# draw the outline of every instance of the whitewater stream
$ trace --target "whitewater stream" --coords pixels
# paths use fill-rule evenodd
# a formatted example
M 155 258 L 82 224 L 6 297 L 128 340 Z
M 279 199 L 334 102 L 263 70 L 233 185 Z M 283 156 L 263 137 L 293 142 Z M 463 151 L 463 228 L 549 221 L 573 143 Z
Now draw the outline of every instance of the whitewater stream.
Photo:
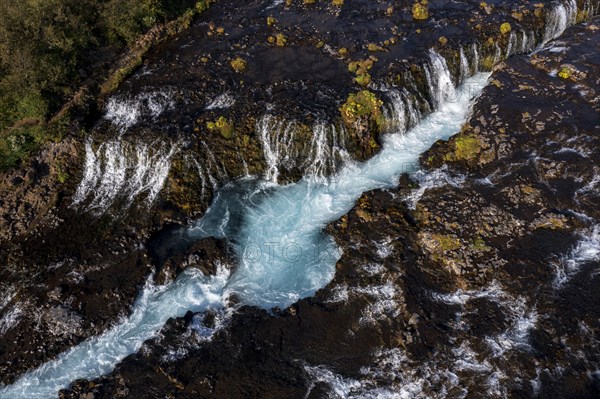
M 486 84 L 490 73 L 478 73 L 464 80 L 460 88 L 455 89 L 444 58 L 431 51 L 428 79 L 432 96 L 439 107 L 408 132 L 385 135 L 382 151 L 365 163 L 347 163 L 336 175 L 324 180 L 308 176 L 296 183 L 280 186 L 266 180 L 249 179 L 232 182 L 221 190 L 205 216 L 183 233 L 186 239 L 199 240 L 206 237 L 227 238 L 236 251 L 239 263 L 232 273 L 224 264 L 214 276 L 206 276 L 196 269 L 188 269 L 173 282 L 164 286 L 155 286 L 149 282 L 136 302 L 130 316 L 104 334 L 88 339 L 0 390 L 0 398 L 39 398 L 56 397 L 58 391 L 77 379 L 93 379 L 110 372 L 125 357 L 139 350 L 143 342 L 156 336 L 169 318 L 181 317 L 188 311 L 199 312 L 224 309 L 231 294 L 235 294 L 243 304 L 265 308 L 286 307 L 300 299 L 312 295 L 332 280 L 340 254 L 332 239 L 323 232 L 325 226 L 348 212 L 363 192 L 380 188 L 393 187 L 402 173 L 415 171 L 419 155 L 440 139 L 446 139 L 458 132 L 467 117 L 472 101 Z

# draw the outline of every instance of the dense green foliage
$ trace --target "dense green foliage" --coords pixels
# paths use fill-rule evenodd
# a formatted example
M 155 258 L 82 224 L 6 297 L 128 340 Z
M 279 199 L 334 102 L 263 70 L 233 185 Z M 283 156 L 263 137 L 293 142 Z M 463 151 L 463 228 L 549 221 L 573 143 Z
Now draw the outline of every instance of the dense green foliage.
M 46 141 L 51 133 L 45 125 L 46 119 L 60 107 L 77 89 L 85 78 L 87 71 L 102 59 L 103 54 L 113 53 L 131 44 L 143 33 L 157 23 L 172 19 L 195 6 L 200 10 L 206 6 L 207 1 L 179 0 L 1 0 L 0 5 L 0 170 L 13 165 L 42 141 Z

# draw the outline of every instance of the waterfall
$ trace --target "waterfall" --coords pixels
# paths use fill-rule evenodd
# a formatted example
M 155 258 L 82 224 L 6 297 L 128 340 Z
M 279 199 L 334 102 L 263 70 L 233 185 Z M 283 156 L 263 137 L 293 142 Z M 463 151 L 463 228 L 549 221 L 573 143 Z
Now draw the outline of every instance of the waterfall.
M 157 196 L 162 188 L 169 172 L 171 159 L 176 150 L 176 146 L 171 146 L 167 149 L 167 145 L 159 144 L 150 146 L 141 143 L 135 144 L 126 143 L 119 140 L 104 143 L 95 150 L 90 139 L 85 143 L 86 159 L 84 167 L 83 177 L 73 197 L 73 206 L 82 206 L 87 210 L 99 215 L 105 212 L 115 203 L 122 200 L 126 201 L 128 207 L 139 195 L 146 193 L 146 204 L 151 204 Z
M 277 183 L 281 167 L 285 165 L 290 158 L 294 159 L 298 155 L 293 149 L 292 142 L 294 131 L 297 124 L 293 121 L 291 122 L 279 120 L 271 115 L 266 113 L 259 121 L 257 125 L 257 130 L 262 146 L 265 160 L 267 164 L 267 168 L 265 172 L 265 179 L 270 182 Z
M 257 128 L 267 166 L 264 176 L 265 180 L 276 184 L 282 170 L 291 170 L 298 167 L 306 177 L 323 178 L 336 170 L 338 165 L 349 158 L 344 142 L 345 130 L 341 127 L 337 127 L 330 123 L 318 122 L 312 127 L 310 141 L 306 142 L 306 138 L 302 136 L 304 129 L 298 122 L 279 119 L 267 113 L 258 121 Z
M 543 44 L 560 36 L 565 30 L 568 27 L 576 22 L 577 14 L 577 4 L 576 0 L 564 0 L 552 7 L 547 11 L 545 25 L 543 40 Z
M 579 271 L 581 267 L 587 263 L 600 260 L 600 225 L 595 225 L 590 228 L 581 232 L 581 238 L 570 251 L 570 253 L 554 263 L 556 274 L 553 286 L 557 289 L 561 288 L 571 277 Z
M 474 71 L 475 73 L 480 71 L 480 64 L 479 66 L 480 61 L 478 49 L 478 45 L 477 43 L 473 43 L 472 46 L 473 57 L 474 63 Z
M 214 154 L 205 142 L 202 143 L 199 153 L 195 156 L 186 156 L 186 159 L 195 165 L 201 184 L 201 198 L 204 199 L 208 194 L 209 185 L 213 192 L 216 192 L 221 184 L 229 178 L 225 168 L 223 165 L 218 163 Z M 203 161 L 199 163 L 198 158 Z
M 128 96 L 114 96 L 109 99 L 106 112 L 105 119 L 110 121 L 123 132 L 138 123 L 141 117 L 148 116 L 152 118 L 156 118 L 165 111 L 174 106 L 173 93 L 169 90 L 158 91 L 143 93 L 132 98 Z
M 381 90 L 385 92 L 390 101 L 386 105 L 384 109 L 384 115 L 387 122 L 388 120 L 388 130 L 403 133 L 412 127 L 418 124 L 422 117 L 421 113 L 418 108 L 414 96 L 404 89 L 400 90 L 394 88 L 382 87 Z
M 435 50 L 431 49 L 429 53 L 430 58 L 430 62 L 426 65 L 425 70 L 427 80 L 434 109 L 437 109 L 443 102 L 452 100 L 456 95 L 455 87 L 452 80 L 450 72 L 445 59 L 439 54 Z
M 527 32 L 523 31 L 522 33 L 521 48 L 520 50 L 522 54 L 525 54 L 530 52 L 534 50 L 536 46 L 536 42 L 535 33 L 531 31 L 528 35 Z
M 323 179 L 331 172 L 335 171 L 339 160 L 346 159 L 349 157 L 343 145 L 340 145 L 337 130 L 334 125 L 323 123 L 317 123 L 312 130 L 312 137 L 310 145 L 310 151 L 309 156 L 305 165 L 306 170 L 305 175 L 306 176 L 318 179 Z
M 514 54 L 513 50 L 514 51 L 516 50 L 517 38 L 515 31 L 511 31 L 508 42 L 507 46 L 506 55 L 507 58 Z
M 464 82 L 465 79 L 471 75 L 469 64 L 468 60 L 465 54 L 463 47 L 461 45 L 460 52 L 460 82 Z

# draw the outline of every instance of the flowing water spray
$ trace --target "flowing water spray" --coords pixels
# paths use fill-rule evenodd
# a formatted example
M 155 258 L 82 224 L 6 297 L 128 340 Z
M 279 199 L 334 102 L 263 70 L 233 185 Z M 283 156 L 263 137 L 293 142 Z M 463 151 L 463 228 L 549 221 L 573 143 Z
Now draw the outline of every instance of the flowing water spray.
M 137 124 L 140 119 L 145 116 L 156 118 L 166 110 L 174 107 L 173 93 L 169 90 L 160 90 L 162 91 L 149 92 L 140 94 L 132 98 L 125 96 L 114 96 L 109 99 L 106 112 L 105 119 L 110 120 L 123 133 L 129 128 Z
M 564 0 L 549 9 L 546 15 L 546 19 L 543 42 L 545 43 L 561 35 L 566 29 L 568 27 L 572 25 L 576 22 L 577 14 L 577 4 L 576 0 Z
M 134 306 L 131 316 L 104 334 L 89 339 L 35 370 L 24 375 L 13 384 L 0 390 L 0 398 L 42 398 L 55 396 L 57 391 L 79 378 L 93 379 L 111 371 L 124 357 L 139 350 L 143 342 L 156 336 L 168 318 L 183 316 L 188 309 L 195 312 L 225 308 L 228 295 L 235 294 L 242 304 L 265 308 L 286 307 L 303 297 L 310 296 L 332 280 L 340 253 L 332 238 L 322 232 L 325 226 L 348 212 L 362 193 L 370 190 L 394 186 L 402 173 L 414 171 L 419 155 L 439 139 L 446 139 L 457 132 L 466 119 L 471 102 L 486 84 L 489 74 L 479 73 L 465 81 L 459 90 L 455 89 L 445 60 L 432 51 L 428 72 L 432 95 L 439 108 L 405 134 L 392 134 L 385 136 L 382 150 L 366 163 L 349 163 L 339 172 L 327 180 L 309 176 L 294 184 L 279 187 L 273 181 L 277 174 L 277 164 L 272 160 L 269 164 L 272 168 L 267 180 L 232 182 L 217 193 L 215 200 L 203 218 L 177 239 L 199 240 L 208 236 L 228 238 L 237 253 L 238 265 L 230 276 L 227 268 L 221 266 L 216 276 L 205 276 L 195 269 L 185 271 L 173 283 L 159 287 L 148 284 Z M 89 184 L 95 186 L 100 179 L 96 179 L 98 152 L 89 153 Z M 318 135 L 313 146 L 318 154 L 321 139 Z M 275 128 L 281 127 L 266 120 L 265 124 Z M 270 153 L 279 151 L 275 142 Z M 281 134 L 285 137 L 285 126 Z
M 172 157 L 177 150 L 177 146 L 168 146 L 162 142 L 149 145 L 141 143 L 132 144 L 119 140 L 102 143 L 95 151 L 91 140 L 87 141 L 85 145 L 86 154 L 83 177 L 73 197 L 73 206 L 80 206 L 96 214 L 102 214 L 119 200 L 124 201 L 128 207 L 140 194 L 146 194 L 146 200 L 148 204 L 152 203 L 162 188 L 169 172 Z

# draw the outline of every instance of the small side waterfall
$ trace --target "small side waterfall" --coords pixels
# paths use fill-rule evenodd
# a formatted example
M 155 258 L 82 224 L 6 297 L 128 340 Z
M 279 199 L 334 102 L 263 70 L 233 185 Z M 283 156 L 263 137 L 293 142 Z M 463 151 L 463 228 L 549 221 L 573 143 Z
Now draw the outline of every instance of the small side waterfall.
M 336 170 L 337 166 L 342 162 L 349 159 L 350 157 L 346 150 L 344 141 L 345 131 L 343 127 L 337 128 L 334 124 L 318 123 L 312 128 L 312 137 L 310 145 L 310 153 L 303 166 L 306 176 L 313 179 L 325 179 L 328 174 Z
M 430 96 L 435 110 L 443 103 L 447 101 L 453 101 L 452 99 L 456 97 L 456 93 L 455 86 L 452 80 L 451 74 L 449 70 L 445 59 L 434 50 L 430 49 L 430 61 L 425 68 L 425 72 L 430 92 Z
M 280 170 L 291 158 L 294 159 L 299 154 L 293 149 L 292 141 L 296 124 L 294 121 L 281 121 L 269 114 L 265 114 L 259 121 L 257 125 L 257 131 L 261 140 L 264 155 L 267 166 L 265 174 L 265 180 L 277 183 Z
M 479 54 L 478 45 L 477 43 L 473 43 L 471 47 L 473 55 L 474 65 L 474 71 L 480 71 L 480 58 Z
M 543 43 L 545 43 L 560 36 L 566 29 L 568 27 L 572 25 L 576 22 L 577 14 L 577 0 L 564 0 L 547 10 L 545 27 L 543 39 Z
M 405 89 L 400 90 L 393 88 L 384 87 L 380 89 L 385 92 L 389 100 L 384 107 L 384 115 L 388 125 L 387 128 L 388 131 L 399 132 L 403 133 L 419 123 L 423 116 L 419 110 L 414 96 Z
M 172 157 L 177 149 L 174 145 L 169 147 L 164 144 L 158 144 L 150 146 L 145 144 L 131 144 L 117 140 L 101 144 L 95 151 L 90 139 L 85 143 L 86 156 L 83 177 L 73 197 L 73 206 L 80 206 L 96 214 L 102 214 L 116 202 L 125 201 L 128 207 L 140 194 L 146 194 L 146 200 L 148 204 L 152 203 L 159 193 L 163 186 L 169 171 Z
M 471 75 L 471 73 L 468 60 L 465 54 L 463 47 L 461 47 L 459 51 L 460 55 L 460 81 L 462 82 Z
M 222 109 L 229 108 L 235 104 L 235 100 L 234 96 L 230 93 L 226 92 L 214 98 L 205 108 L 205 110 Z
M 517 42 L 517 37 L 516 32 L 512 31 L 509 36 L 509 38 L 506 51 L 506 57 L 510 57 L 511 55 L 515 54 Z
M 522 34 L 521 45 L 520 50 L 521 54 L 525 54 L 531 52 L 535 49 L 536 45 L 536 38 L 534 32 L 530 32 L 529 34 L 523 30 Z
M 209 188 L 216 192 L 219 187 L 219 183 L 227 180 L 228 178 L 227 173 L 223 165 L 218 163 L 214 154 L 205 142 L 202 142 L 202 147 L 200 153 L 195 156 L 188 156 L 187 158 L 195 165 L 198 172 L 198 176 L 201 182 L 201 194 L 202 198 L 206 198 Z

